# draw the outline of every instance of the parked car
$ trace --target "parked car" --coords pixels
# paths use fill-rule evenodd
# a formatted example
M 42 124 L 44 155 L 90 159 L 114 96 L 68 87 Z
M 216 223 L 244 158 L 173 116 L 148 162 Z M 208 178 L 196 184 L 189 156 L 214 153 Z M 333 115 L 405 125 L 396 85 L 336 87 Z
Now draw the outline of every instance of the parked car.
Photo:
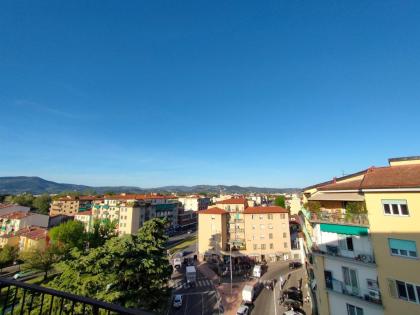
M 182 307 L 183 299 L 182 295 L 175 295 L 173 302 L 173 307 L 176 308 L 180 308 Z
M 290 262 L 289 265 L 289 269 L 297 269 L 301 267 L 302 267 L 302 263 L 300 262 Z
M 235 314 L 240 315 L 248 315 L 250 310 L 248 306 L 246 305 L 241 305 L 237 311 L 237 313 Z
M 17 280 L 18 279 L 32 275 L 36 273 L 38 271 L 32 270 L 27 270 L 25 271 L 21 271 L 17 273 L 13 276 L 13 279 Z

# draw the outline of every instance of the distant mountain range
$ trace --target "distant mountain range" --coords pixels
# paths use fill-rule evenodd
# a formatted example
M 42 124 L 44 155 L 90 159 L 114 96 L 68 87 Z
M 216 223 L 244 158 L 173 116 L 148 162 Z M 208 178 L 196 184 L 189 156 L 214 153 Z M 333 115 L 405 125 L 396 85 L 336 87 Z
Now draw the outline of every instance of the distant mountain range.
M 37 194 L 48 193 L 52 194 L 67 191 L 73 191 L 82 193 L 88 191 L 94 191 L 99 194 L 111 191 L 115 193 L 127 192 L 134 193 L 166 192 L 185 193 L 196 193 L 200 192 L 217 193 L 221 192 L 226 193 L 237 193 L 241 194 L 246 193 L 282 193 L 295 192 L 301 190 L 298 188 L 271 188 L 249 187 L 218 185 L 206 185 L 184 186 L 166 186 L 149 189 L 131 186 L 109 186 L 95 187 L 84 185 L 79 185 L 62 183 L 58 183 L 46 180 L 39 177 L 16 176 L 12 177 L 0 177 L 0 195 L 27 193 Z

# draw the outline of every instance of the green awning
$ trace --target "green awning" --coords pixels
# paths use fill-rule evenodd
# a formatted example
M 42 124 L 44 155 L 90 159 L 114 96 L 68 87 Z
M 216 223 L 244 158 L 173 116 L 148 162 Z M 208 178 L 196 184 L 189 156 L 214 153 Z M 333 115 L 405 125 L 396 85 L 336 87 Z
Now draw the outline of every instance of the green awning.
M 349 235 L 367 235 L 368 233 L 368 228 L 364 227 L 356 226 L 343 225 L 335 224 L 321 224 L 320 227 L 321 231 L 326 232 Z

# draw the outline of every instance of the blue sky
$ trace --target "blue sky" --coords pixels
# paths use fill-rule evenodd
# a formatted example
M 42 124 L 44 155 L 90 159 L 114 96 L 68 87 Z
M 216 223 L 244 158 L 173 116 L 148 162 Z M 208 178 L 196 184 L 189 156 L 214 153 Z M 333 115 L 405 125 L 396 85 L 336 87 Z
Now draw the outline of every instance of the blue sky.
M 388 157 L 420 155 L 420 3 L 416 1 L 156 1 L 3 1 L 0 5 L 0 176 L 19 175 L 36 175 L 55 181 L 95 185 L 133 185 L 145 187 L 175 184 L 231 184 L 279 187 L 301 187 L 373 165 L 385 165 Z

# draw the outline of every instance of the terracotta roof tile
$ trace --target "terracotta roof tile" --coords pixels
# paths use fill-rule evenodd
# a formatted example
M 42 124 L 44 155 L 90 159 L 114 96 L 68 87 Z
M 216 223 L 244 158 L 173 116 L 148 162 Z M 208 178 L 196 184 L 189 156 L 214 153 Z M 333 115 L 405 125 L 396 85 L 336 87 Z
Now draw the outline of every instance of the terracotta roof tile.
M 355 180 L 352 181 L 331 183 L 320 187 L 317 189 L 321 191 L 324 190 L 356 190 L 360 189 L 361 184 L 363 180 L 363 178 Z
M 224 214 L 228 214 L 228 212 L 222 209 L 217 207 L 213 207 L 205 210 L 201 210 L 197 212 L 200 214 L 220 214 L 220 215 Z
M 387 188 L 415 188 L 420 187 L 420 164 L 412 164 L 410 165 L 405 165 L 385 167 L 373 168 L 366 174 L 362 184 L 362 189 Z

